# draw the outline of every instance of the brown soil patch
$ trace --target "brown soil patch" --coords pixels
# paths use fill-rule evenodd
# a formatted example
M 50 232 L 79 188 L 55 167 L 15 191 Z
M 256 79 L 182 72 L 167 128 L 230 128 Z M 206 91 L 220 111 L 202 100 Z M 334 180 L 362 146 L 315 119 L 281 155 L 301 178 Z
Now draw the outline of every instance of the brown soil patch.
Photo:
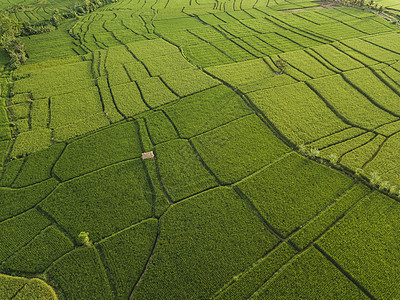
M 148 159 L 154 158 L 154 155 L 153 151 L 148 152 L 142 153 L 142 158 L 143 160 Z

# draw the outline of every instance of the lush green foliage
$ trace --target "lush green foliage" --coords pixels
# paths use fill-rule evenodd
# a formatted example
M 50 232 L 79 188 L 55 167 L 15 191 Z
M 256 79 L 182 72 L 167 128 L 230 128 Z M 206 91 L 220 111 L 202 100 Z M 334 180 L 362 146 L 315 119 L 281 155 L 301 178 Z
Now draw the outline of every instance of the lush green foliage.
M 347 127 L 345 123 L 334 115 L 319 97 L 304 83 L 298 83 L 287 86 L 287 85 L 271 89 L 260 90 L 249 94 L 250 99 L 261 111 L 268 119 L 272 121 L 280 132 L 297 144 L 309 142 L 343 129 Z
M 315 240 L 320 236 L 332 225 L 337 221 L 358 202 L 362 198 L 368 194 L 369 189 L 364 186 L 360 184 L 355 186 L 345 193 L 333 203 L 329 207 L 307 223 L 298 231 L 291 237 L 290 241 L 294 243 L 298 248 L 303 249 Z
M 156 145 L 163 142 L 178 138 L 178 134 L 175 129 L 173 125 L 169 120 L 165 113 L 161 111 L 155 111 L 154 113 L 150 114 L 146 117 L 146 123 L 151 139 L 154 143 Z
M 7 259 L 14 253 L 19 250 L 32 240 L 36 236 L 43 230 L 51 224 L 51 222 L 35 209 L 32 209 L 27 211 L 12 218 L 6 220 L 0 223 L 0 229 L 2 233 L 0 237 L 0 262 L 3 262 Z
M 15 189 L 3 187 L 0 187 L 1 196 L 0 200 L 0 204 L 2 208 L 0 215 L 0 220 L 4 220 L 10 218 L 27 210 L 33 207 L 51 193 L 56 187 L 58 183 L 54 178 L 32 185 L 28 186 L 24 188 Z
M 269 279 L 286 263 L 297 253 L 286 243 L 282 243 L 275 249 L 259 260 L 248 270 L 241 274 L 238 278 L 236 276 L 233 283 L 216 295 L 215 299 L 221 300 L 226 299 L 239 299 L 248 298 Z

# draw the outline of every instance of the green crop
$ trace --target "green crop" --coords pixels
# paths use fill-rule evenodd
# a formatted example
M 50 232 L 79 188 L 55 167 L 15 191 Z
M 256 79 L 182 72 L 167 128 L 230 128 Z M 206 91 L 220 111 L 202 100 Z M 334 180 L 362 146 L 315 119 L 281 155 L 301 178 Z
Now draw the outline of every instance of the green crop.
M 234 121 L 210 131 L 195 137 L 191 140 L 204 161 L 216 175 L 221 182 L 225 184 L 230 184 L 238 181 L 254 173 L 285 154 L 289 149 L 279 141 L 255 114 L 253 114 Z

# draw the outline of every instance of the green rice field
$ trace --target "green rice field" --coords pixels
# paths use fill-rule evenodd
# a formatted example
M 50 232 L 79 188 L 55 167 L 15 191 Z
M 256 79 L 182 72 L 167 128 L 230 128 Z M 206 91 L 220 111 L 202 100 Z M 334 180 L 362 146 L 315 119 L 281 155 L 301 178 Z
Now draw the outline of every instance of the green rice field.
M 50 21 L 58 11 L 65 17 L 48 32 L 22 36 L 28 59 L 21 67 L 10 69 L 8 54 L 0 51 L 0 300 L 19 300 L 204 299 L 399 299 L 400 293 L 398 276 L 400 217 L 400 27 L 371 11 L 310 0 L 149 0 L 108 0 L 96 9 L 85 10 L 85 1 L 53 0 L 5 0 L 0 7 L 10 19 L 35 25 Z M 386 0 L 379 3 L 395 10 L 398 4 Z M 67 15 L 79 7 L 81 14 Z

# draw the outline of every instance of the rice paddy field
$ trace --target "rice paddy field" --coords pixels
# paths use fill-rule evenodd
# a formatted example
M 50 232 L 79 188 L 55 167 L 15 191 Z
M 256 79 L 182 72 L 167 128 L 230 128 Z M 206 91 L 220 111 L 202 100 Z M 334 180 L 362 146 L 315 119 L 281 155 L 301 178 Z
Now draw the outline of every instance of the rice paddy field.
M 0 299 L 216 299 L 396 299 L 400 297 L 399 265 L 400 203 L 400 27 L 370 11 L 305 0 L 244 0 L 240 1 L 184 0 L 119 0 L 76 18 L 64 20 L 54 31 L 22 38 L 30 59 L 13 72 L 7 66 L 8 56 L 0 51 Z M 32 23 L 47 19 L 46 11 L 70 9 L 70 1 L 26 1 L 8 0 L 0 3 L 0 9 L 21 5 L 10 17 L 23 22 L 27 17 Z

